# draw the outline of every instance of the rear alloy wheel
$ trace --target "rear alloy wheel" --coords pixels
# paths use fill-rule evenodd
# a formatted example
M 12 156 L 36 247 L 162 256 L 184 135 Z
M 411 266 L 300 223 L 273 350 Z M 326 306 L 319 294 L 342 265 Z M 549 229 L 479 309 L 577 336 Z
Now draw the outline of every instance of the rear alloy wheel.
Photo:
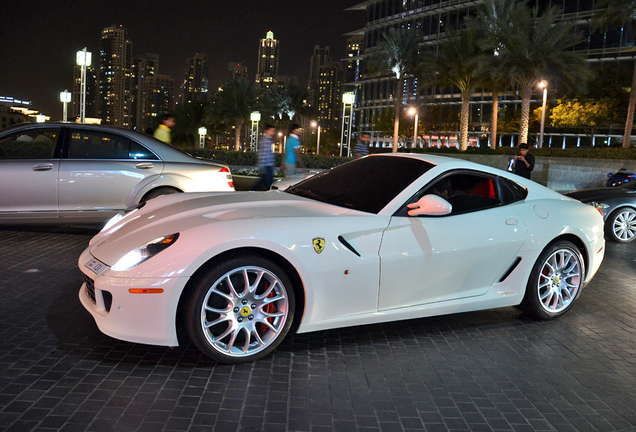
M 570 242 L 564 241 L 553 244 L 543 251 L 533 268 L 527 286 L 524 298 L 520 306 L 524 312 L 536 318 L 543 319 L 553 319 L 565 314 L 571 307 L 578 297 L 583 287 L 584 276 L 585 272 L 583 259 L 577 247 Z
M 634 209 L 627 207 L 623 207 L 612 213 L 606 223 L 606 233 L 608 233 L 610 238 L 615 241 L 625 243 L 633 241 L 636 237 L 636 212 Z
M 217 265 L 197 281 L 188 299 L 185 324 L 190 338 L 199 349 L 214 360 L 225 363 L 235 363 L 255 361 L 271 353 L 286 336 L 293 322 L 295 301 L 292 285 L 288 277 L 277 265 L 266 259 L 256 256 L 246 256 L 239 258 L 234 258 Z

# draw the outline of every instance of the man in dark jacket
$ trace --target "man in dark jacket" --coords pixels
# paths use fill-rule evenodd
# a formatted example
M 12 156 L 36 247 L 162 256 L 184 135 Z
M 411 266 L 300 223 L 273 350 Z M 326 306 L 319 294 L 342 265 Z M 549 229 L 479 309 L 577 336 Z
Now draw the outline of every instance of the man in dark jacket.
M 519 150 L 520 154 L 514 157 L 514 163 L 513 172 L 516 174 L 529 179 L 531 178 L 531 173 L 534 167 L 535 161 L 533 156 L 528 153 L 528 145 L 522 142 L 519 146 Z

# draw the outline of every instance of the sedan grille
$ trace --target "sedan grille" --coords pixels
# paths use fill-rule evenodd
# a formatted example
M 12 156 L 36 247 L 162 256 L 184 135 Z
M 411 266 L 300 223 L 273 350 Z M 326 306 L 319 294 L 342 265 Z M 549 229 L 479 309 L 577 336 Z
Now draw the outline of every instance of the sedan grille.
M 83 275 L 84 282 L 86 286 L 87 293 L 93 303 L 96 303 L 95 292 L 94 283 L 93 279 L 92 279 L 85 275 Z

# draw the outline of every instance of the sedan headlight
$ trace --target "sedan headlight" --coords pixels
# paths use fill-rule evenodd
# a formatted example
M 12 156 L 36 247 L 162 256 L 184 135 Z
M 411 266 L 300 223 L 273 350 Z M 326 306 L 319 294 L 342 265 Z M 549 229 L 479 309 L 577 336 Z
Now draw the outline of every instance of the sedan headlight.
M 111 267 L 112 270 L 119 271 L 123 271 L 128 270 L 140 264 L 156 255 L 170 246 L 179 238 L 179 233 L 174 234 L 158 238 L 138 247 L 124 255 L 116 264 Z
M 586 203 L 598 209 L 603 210 L 609 208 L 610 206 L 606 204 L 605 203 L 592 201 L 593 202 Z

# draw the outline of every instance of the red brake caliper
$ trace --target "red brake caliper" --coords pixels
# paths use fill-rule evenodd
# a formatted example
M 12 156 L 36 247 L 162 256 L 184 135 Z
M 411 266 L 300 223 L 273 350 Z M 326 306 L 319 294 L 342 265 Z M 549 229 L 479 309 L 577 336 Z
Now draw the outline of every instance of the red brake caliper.
M 275 306 L 273 303 L 269 303 L 264 307 L 263 311 L 266 313 L 271 313 L 275 312 Z M 266 333 L 268 329 L 266 326 L 262 325 L 259 331 L 259 335 L 262 336 Z M 273 317 L 269 317 L 265 319 L 271 324 L 273 323 Z M 272 298 L 274 297 L 274 293 L 270 292 L 267 298 Z M 265 282 L 265 289 L 266 291 L 269 287 L 269 282 Z

